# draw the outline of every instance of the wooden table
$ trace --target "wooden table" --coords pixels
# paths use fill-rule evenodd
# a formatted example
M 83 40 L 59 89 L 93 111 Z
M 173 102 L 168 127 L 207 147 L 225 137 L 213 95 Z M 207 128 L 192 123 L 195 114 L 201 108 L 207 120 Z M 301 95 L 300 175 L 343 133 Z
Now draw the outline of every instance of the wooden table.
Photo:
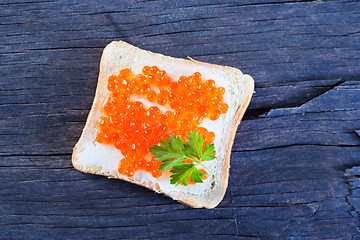
M 181 1 L 177 0 L 131 1 L 99 1 L 5 0 L 0 2 L 0 212 L 0 239 L 108 239 L 131 238 L 189 239 L 194 238 L 219 239 L 360 239 L 360 169 L 360 87 L 360 3 L 356 1 L 267 0 L 241 1 Z M 79 172 L 72 167 L 71 158 L 72 148 L 79 138 L 94 97 L 101 53 L 104 47 L 113 40 L 123 40 L 142 48 L 172 56 L 185 58 L 189 56 L 197 60 L 236 67 L 253 76 L 256 83 L 255 93 L 248 110 L 238 130 L 232 152 L 229 185 L 224 201 L 214 210 L 193 209 L 149 190 L 126 182 Z

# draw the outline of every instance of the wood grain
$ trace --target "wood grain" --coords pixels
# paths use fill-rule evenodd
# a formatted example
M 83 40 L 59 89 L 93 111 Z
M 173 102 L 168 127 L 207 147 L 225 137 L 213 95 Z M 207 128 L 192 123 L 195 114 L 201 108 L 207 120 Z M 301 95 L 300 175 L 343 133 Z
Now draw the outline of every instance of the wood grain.
M 131 238 L 150 239 L 154 238 L 169 239 L 199 238 L 208 239 L 360 239 L 359 209 L 360 121 L 360 7 L 359 1 L 264 0 L 227 2 L 218 0 L 182 1 L 141 1 L 137 0 L 117 1 L 44 1 L 5 0 L 0 3 L 0 156 L 0 239 L 108 239 Z M 103 48 L 112 40 L 123 40 L 142 48 L 176 57 L 188 57 L 217 64 L 234 66 L 253 76 L 256 83 L 255 93 L 249 108 L 238 130 L 232 152 L 229 187 L 222 203 L 214 210 L 193 209 L 133 184 L 78 172 L 71 167 L 72 148 L 80 136 L 95 93 L 100 58 Z

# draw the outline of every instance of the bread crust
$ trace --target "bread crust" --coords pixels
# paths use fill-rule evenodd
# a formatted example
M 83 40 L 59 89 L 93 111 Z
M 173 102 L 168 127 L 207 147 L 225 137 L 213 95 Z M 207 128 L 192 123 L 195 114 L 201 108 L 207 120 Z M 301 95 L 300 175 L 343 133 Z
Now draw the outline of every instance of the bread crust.
M 197 66 L 204 65 L 223 70 L 230 71 L 236 74 L 241 74 L 241 77 L 245 80 L 242 87 L 244 88 L 245 96 L 241 101 L 236 111 L 229 128 L 230 130 L 226 143 L 226 147 L 222 164 L 223 164 L 221 174 L 222 178 L 220 182 L 220 194 L 214 197 L 210 200 L 206 200 L 200 201 L 195 199 L 189 194 L 181 194 L 176 196 L 170 195 L 166 195 L 178 201 L 195 208 L 199 208 L 203 207 L 208 208 L 214 208 L 220 203 L 224 196 L 227 189 L 230 164 L 230 159 L 231 151 L 236 132 L 239 124 L 250 102 L 254 89 L 254 80 L 248 75 L 243 75 L 240 70 L 230 67 L 223 66 L 201 62 L 195 60 L 179 59 L 166 56 L 148 51 L 142 50 L 127 43 L 122 41 L 110 43 L 104 50 L 100 64 L 100 70 L 96 92 L 93 104 L 87 119 L 82 135 L 73 150 L 72 159 L 73 166 L 78 170 L 83 172 L 106 176 L 110 178 L 115 178 L 120 179 L 137 184 L 150 189 L 156 192 L 165 194 L 160 188 L 158 183 L 155 183 L 147 179 L 136 179 L 132 177 L 128 177 L 117 172 L 113 172 L 105 173 L 101 172 L 101 168 L 95 167 L 85 167 L 76 163 L 77 161 L 77 154 L 79 151 L 79 147 L 85 139 L 85 137 L 91 135 L 95 138 L 97 120 L 101 111 L 101 107 L 107 96 L 107 77 L 109 74 L 109 66 L 106 65 L 106 59 L 109 55 L 112 47 L 120 48 L 124 47 L 131 48 L 135 51 L 142 51 L 142 54 L 147 54 L 161 58 L 165 61 L 170 61 L 191 64 Z

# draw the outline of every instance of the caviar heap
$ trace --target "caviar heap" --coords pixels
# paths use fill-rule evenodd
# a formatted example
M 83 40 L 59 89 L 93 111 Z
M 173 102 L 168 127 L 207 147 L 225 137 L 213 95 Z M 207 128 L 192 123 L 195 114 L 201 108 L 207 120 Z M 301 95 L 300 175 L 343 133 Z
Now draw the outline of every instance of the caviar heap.
M 223 98 L 225 91 L 224 87 L 216 87 L 213 80 L 203 81 L 200 73 L 196 72 L 190 76 L 182 76 L 175 82 L 162 70 L 155 66 L 144 66 L 141 74 L 134 75 L 131 70 L 127 68 L 120 71 L 119 76 L 111 75 L 108 80 L 108 89 L 111 93 L 102 108 L 102 115 L 99 121 L 99 131 L 96 140 L 100 143 L 111 144 L 121 151 L 124 157 L 120 162 L 118 169 L 119 173 L 130 177 L 138 170 L 144 170 L 152 174 L 156 178 L 161 176 L 162 172 L 158 170 L 161 163 L 155 160 L 148 148 L 168 138 L 169 134 L 181 137 L 184 141 L 191 129 L 203 135 L 206 144 L 213 143 L 216 134 L 203 127 L 199 127 L 204 118 L 215 120 L 228 111 L 228 107 Z M 138 99 L 145 99 L 157 106 L 145 107 L 141 101 L 134 101 L 134 96 Z M 159 104 L 169 110 L 165 112 L 160 111 Z

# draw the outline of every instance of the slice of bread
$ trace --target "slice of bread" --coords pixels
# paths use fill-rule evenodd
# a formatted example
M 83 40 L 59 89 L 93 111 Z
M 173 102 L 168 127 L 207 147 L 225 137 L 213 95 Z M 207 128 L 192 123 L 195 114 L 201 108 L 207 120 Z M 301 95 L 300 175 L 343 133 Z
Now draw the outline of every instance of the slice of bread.
M 251 99 L 254 89 L 254 82 L 250 75 L 245 75 L 239 70 L 234 68 L 200 62 L 199 61 L 174 58 L 142 50 L 123 41 L 109 43 L 104 50 L 101 60 L 99 78 L 95 98 L 84 129 L 80 138 L 73 151 L 72 162 L 75 168 L 83 172 L 97 174 L 128 181 L 151 189 L 159 193 L 163 193 L 171 198 L 195 208 L 214 208 L 220 203 L 224 196 L 228 183 L 231 149 L 238 125 Z M 215 172 L 218 178 L 210 175 L 204 182 L 186 186 L 181 185 L 175 186 L 170 184 L 170 175 L 164 174 L 159 178 L 155 178 L 149 173 L 145 171 L 136 171 L 132 178 L 118 173 L 118 165 L 123 156 L 120 150 L 111 145 L 97 143 L 96 138 L 98 131 L 98 121 L 102 114 L 101 108 L 110 93 L 107 88 L 107 82 L 110 75 L 118 75 L 120 70 L 128 68 L 135 74 L 141 73 L 143 66 L 155 66 L 165 71 L 175 82 L 181 76 L 188 76 L 196 72 L 200 72 L 204 81 L 212 79 L 216 82 L 216 86 L 225 88 L 224 100 L 229 106 L 228 112 L 215 121 L 206 118 L 200 126 L 202 126 L 215 133 L 215 140 L 216 160 L 206 162 L 207 166 Z M 152 103 L 143 101 L 145 106 Z M 164 110 L 164 106 L 157 107 Z

